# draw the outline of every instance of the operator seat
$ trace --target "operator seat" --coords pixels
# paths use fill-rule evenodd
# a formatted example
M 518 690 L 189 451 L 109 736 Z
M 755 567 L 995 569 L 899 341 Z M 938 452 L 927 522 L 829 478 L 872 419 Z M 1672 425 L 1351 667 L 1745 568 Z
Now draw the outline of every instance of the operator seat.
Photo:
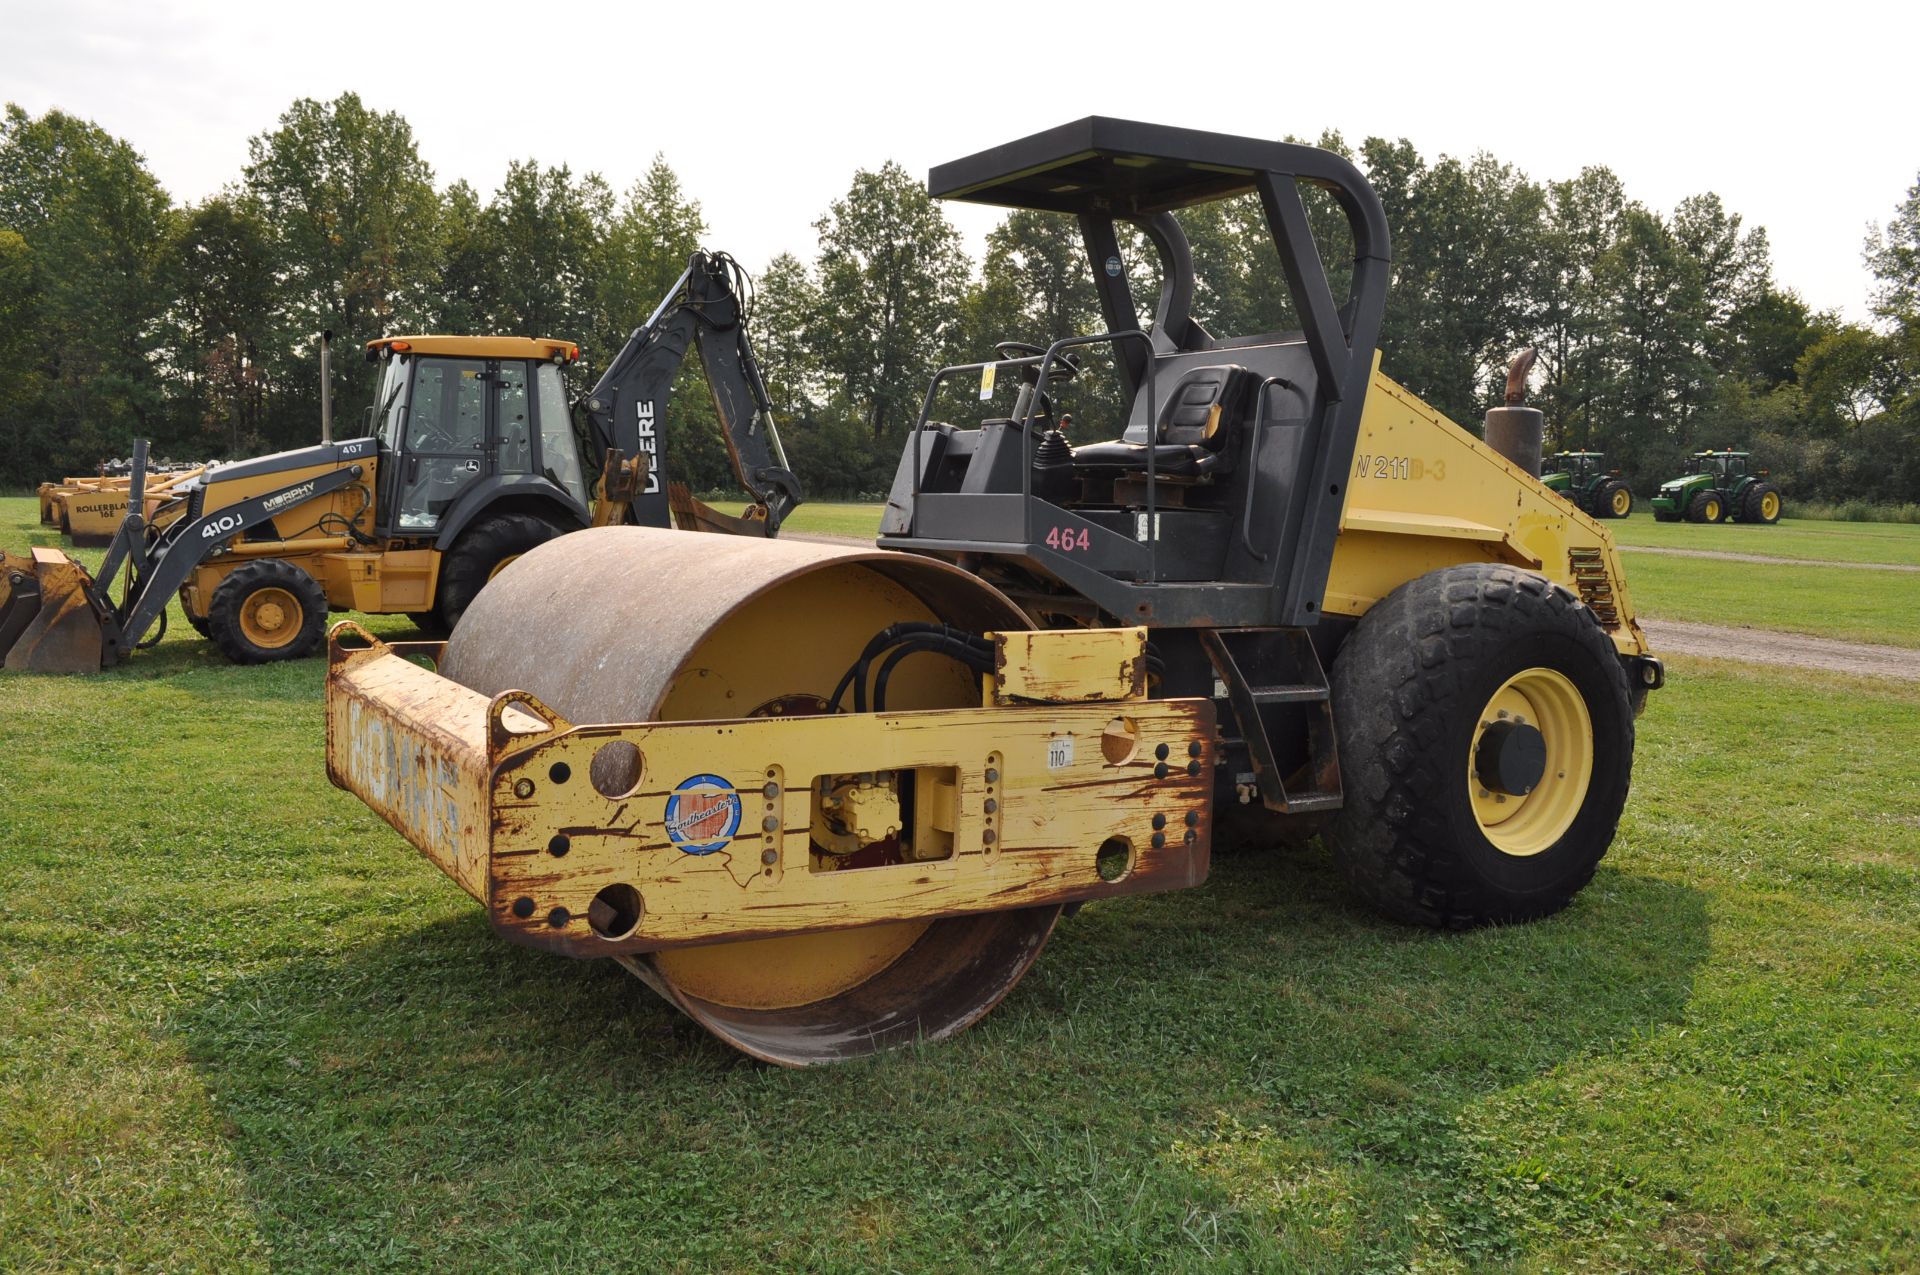
M 1195 477 L 1216 467 L 1236 427 L 1254 378 L 1246 368 L 1235 363 L 1192 368 L 1183 375 L 1161 401 L 1152 443 L 1132 442 L 1125 438 L 1073 448 L 1073 468 L 1111 473 L 1146 473 L 1150 454 L 1157 474 L 1172 477 Z M 1146 394 L 1143 387 L 1136 399 L 1144 406 Z

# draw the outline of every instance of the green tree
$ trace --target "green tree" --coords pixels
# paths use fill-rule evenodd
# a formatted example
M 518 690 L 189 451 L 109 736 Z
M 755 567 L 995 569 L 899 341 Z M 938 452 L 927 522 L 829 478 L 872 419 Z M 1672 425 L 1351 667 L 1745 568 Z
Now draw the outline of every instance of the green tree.
M 492 326 L 504 334 L 585 339 L 595 324 L 607 229 L 613 213 L 613 193 L 596 173 L 575 181 L 566 166 L 543 169 L 532 160 L 510 163 L 504 182 L 484 212 L 482 240 L 489 265 L 486 296 Z
M 1531 274 L 1535 311 L 1533 344 L 1539 352 L 1544 391 L 1538 403 L 1546 413 L 1551 434 L 1562 445 L 1580 447 L 1604 445 L 1612 421 L 1605 415 L 1605 402 L 1612 393 L 1612 369 L 1607 360 L 1606 341 L 1612 322 L 1600 267 L 1621 236 L 1629 204 L 1620 178 L 1604 167 L 1588 167 L 1576 177 L 1549 185 L 1540 246 Z
M 279 119 L 277 127 L 250 140 L 243 190 L 268 230 L 279 284 L 271 365 L 275 381 L 293 391 L 283 395 L 271 427 L 276 443 L 309 442 L 314 436 L 312 334 L 330 329 L 346 348 L 400 330 L 420 327 L 434 312 L 442 239 L 437 222 L 441 207 L 430 168 L 419 155 L 411 127 L 398 113 L 373 111 L 350 91 L 328 103 L 299 98 Z M 357 358 L 333 360 L 335 403 L 356 404 L 370 400 L 374 368 Z
M 858 171 L 848 192 L 815 225 L 821 247 L 817 266 L 821 298 L 811 336 L 835 399 L 862 421 L 869 436 L 887 452 L 903 438 L 916 415 L 930 371 L 941 363 L 958 335 L 956 318 L 969 269 L 959 236 L 919 182 L 891 160 L 878 169 Z
M 667 289 L 686 268 L 691 254 L 700 247 L 707 228 L 700 204 L 688 196 L 678 176 L 661 155 L 655 156 L 647 172 L 629 188 L 607 229 L 597 269 L 595 326 L 582 340 L 592 339 L 589 357 L 600 367 L 618 352 L 632 331 L 647 319 Z
M 496 332 L 502 326 L 496 322 L 493 291 L 496 268 L 495 247 L 486 211 L 472 185 L 458 179 L 442 193 L 438 218 L 441 242 L 439 283 L 436 288 L 431 322 L 435 330 L 450 334 L 470 335 Z
M 1916 181 L 1896 208 L 1893 218 L 1884 226 L 1870 226 L 1864 253 L 1866 262 L 1875 279 L 1874 310 L 1880 317 L 1910 327 L 1920 321 L 1920 181 Z
M 135 437 L 153 437 L 163 448 L 175 442 L 158 355 L 166 300 L 161 264 L 173 216 L 169 199 L 133 147 L 89 122 L 56 110 L 34 118 L 10 103 L 0 118 L 0 226 L 20 239 L 6 248 L 5 305 L 32 341 L 7 371 L 22 384 L 7 395 L 14 417 L 0 422 L 0 433 L 9 436 L 11 478 L 16 481 L 57 469 L 87 471 L 108 453 L 125 455 Z
M 275 279 L 267 231 L 247 204 L 227 197 L 217 197 L 183 213 L 169 246 L 169 282 L 174 304 L 170 313 L 172 381 L 203 453 L 243 456 L 261 447 L 272 384 L 266 358 L 273 332 Z
M 820 293 L 806 264 L 788 252 L 775 257 L 758 278 L 752 313 L 751 332 L 778 423 L 784 427 L 808 418 L 819 392 L 819 367 L 807 339 L 808 327 L 815 325 Z

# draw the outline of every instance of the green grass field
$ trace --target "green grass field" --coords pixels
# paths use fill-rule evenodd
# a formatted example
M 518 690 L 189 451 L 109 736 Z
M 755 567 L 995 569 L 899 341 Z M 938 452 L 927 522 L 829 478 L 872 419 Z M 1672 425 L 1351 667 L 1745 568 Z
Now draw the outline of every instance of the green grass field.
M 1657 522 L 1645 505 L 1630 518 L 1606 523 L 1618 543 L 1626 547 L 1645 546 L 1746 553 L 1815 560 L 1920 565 L 1920 525 L 1803 520 L 1789 516 L 1773 526 L 1735 523 L 1712 525 Z
M 1022 1269 L 1898 1271 L 1920 1268 L 1920 748 L 1920 689 L 1802 674 L 1786 679 L 1731 665 L 1680 662 L 1642 720 L 1635 792 L 1613 852 L 1572 910 L 1534 926 L 1443 937 L 1382 923 L 1350 900 L 1322 850 L 1222 850 L 1204 888 L 1095 906 L 1064 924 L 1028 979 L 979 1028 L 952 1042 L 811 1074 L 768 1070 L 720 1047 L 615 967 L 540 955 L 494 939 L 475 904 L 323 775 L 319 662 L 237 669 L 180 624 L 161 646 L 99 677 L 0 679 L 0 883 L 0 1269 Z

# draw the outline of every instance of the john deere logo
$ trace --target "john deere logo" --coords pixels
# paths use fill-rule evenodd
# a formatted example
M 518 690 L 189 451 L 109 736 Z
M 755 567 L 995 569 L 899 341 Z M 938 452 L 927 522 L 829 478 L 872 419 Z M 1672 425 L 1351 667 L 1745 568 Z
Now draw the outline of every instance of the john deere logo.
M 669 838 L 685 853 L 701 855 L 712 853 L 726 846 L 738 828 L 742 817 L 742 801 L 728 780 L 714 774 L 702 774 L 688 778 L 677 785 L 667 800 L 664 823 Z

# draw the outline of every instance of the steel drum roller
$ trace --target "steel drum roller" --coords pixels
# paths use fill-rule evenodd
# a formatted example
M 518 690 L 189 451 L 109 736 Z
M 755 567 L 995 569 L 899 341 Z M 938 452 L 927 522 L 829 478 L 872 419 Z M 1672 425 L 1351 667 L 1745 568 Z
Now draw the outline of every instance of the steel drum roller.
M 817 712 L 875 633 L 898 622 L 944 622 L 978 632 L 1029 628 L 1029 622 L 1007 598 L 974 576 L 927 558 L 878 550 L 612 526 L 573 534 L 534 549 L 503 570 L 476 598 L 447 644 L 441 674 L 485 695 L 525 689 L 575 723 L 706 720 Z M 728 943 L 618 958 L 659 993 L 728 1043 L 760 1058 L 792 1066 L 828 1062 L 962 1030 L 1003 998 L 1037 957 L 1061 911 L 1051 905 L 929 922 L 894 923 Z M 978 705 L 978 675 L 943 657 L 923 653 L 900 664 L 887 689 L 889 710 Z M 836 758 L 820 758 L 821 772 L 836 770 Z

